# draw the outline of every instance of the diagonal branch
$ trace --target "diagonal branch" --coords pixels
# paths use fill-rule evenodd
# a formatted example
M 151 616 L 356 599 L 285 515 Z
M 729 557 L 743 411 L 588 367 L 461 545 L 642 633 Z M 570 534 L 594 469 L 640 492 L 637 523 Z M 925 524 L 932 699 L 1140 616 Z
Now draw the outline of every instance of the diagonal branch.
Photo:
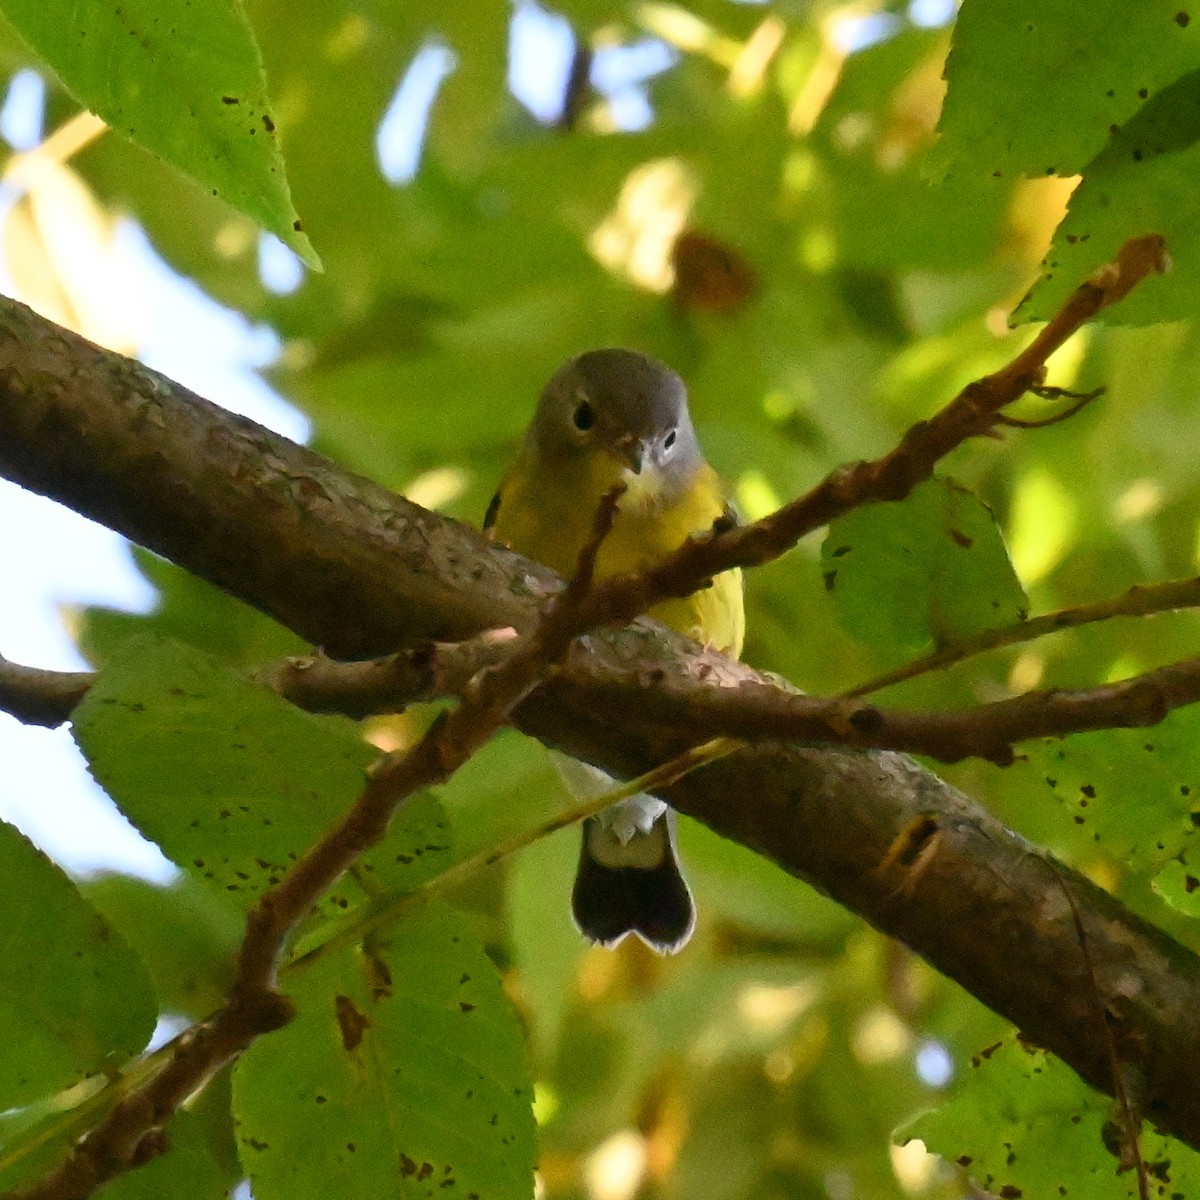
M 594 591 L 590 603 L 630 619 L 663 596 L 688 596 L 704 581 L 730 568 L 760 566 L 782 555 L 807 534 L 870 502 L 902 500 L 932 474 L 938 462 L 969 439 L 995 433 L 1002 410 L 1042 383 L 1048 357 L 1091 318 L 1118 301 L 1149 275 L 1170 269 L 1164 239 L 1156 234 L 1126 241 L 1114 262 L 1106 265 L 1080 286 L 1024 350 L 1002 369 L 971 384 L 929 420 L 912 425 L 893 449 L 878 459 L 838 467 L 804 495 L 757 522 L 713 536 L 691 539 L 675 554 L 638 575 L 613 578 Z
M 224 412 L 131 361 L 103 352 L 8 301 L 0 301 L 0 473 L 98 519 L 263 610 L 336 656 L 357 659 L 509 626 L 526 633 L 537 621 L 539 601 L 560 586 L 549 572 L 246 421 Z M 674 806 L 804 878 L 884 932 L 903 941 L 1101 1089 L 1111 1089 L 1111 1072 L 1068 904 L 1047 891 L 1047 858 L 957 791 L 901 755 L 768 743 L 739 751 L 690 776 L 667 793 Z M 1074 871 L 1060 870 L 1080 913 L 1097 987 L 1106 1000 L 1117 1039 L 1146 1083 L 1147 1116 L 1159 1126 L 1200 1147 L 1200 959 Z M 622 777 L 632 777 L 689 749 L 677 731 L 644 720 L 644 701 L 656 680 L 691 681 L 696 689 L 765 678 L 662 630 L 640 623 L 628 630 L 595 632 L 577 645 L 568 665 L 522 703 L 513 716 L 522 730 Z M 912 829 L 919 832 L 920 885 L 906 888 L 907 869 L 889 854 Z M 599 715 L 597 678 L 622 679 L 628 699 L 621 712 Z

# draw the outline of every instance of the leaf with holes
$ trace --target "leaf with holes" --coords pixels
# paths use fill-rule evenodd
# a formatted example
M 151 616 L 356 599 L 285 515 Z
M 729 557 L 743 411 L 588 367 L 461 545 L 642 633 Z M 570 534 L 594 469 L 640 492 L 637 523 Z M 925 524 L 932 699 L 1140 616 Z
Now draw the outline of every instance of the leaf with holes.
M 235 1109 L 242 1160 L 258 1200 L 303 1200 L 348 1195 L 360 1200 L 412 1200 L 417 1197 L 474 1196 L 479 1200 L 530 1200 L 537 1147 L 521 1033 L 493 966 L 461 917 L 440 903 L 412 909 L 369 950 L 345 946 L 295 970 L 287 982 L 298 1013 L 288 1026 L 255 1044 L 240 1061 L 235 1072 Z
M 1194 918 L 1200 916 L 1200 868 L 1187 861 L 1172 858 L 1153 879 L 1152 884 L 1154 891 L 1176 910 Z
M 942 136 L 934 156 L 942 167 L 974 176 L 1076 174 L 1105 147 L 1113 129 L 1131 120 L 1148 98 L 1200 64 L 1200 13 L 1189 14 L 1179 0 L 1094 0 L 1082 5 L 1073 0 L 967 0 L 958 16 L 946 69 L 947 93 L 939 128 Z
M 822 566 L 839 621 L 853 635 L 888 655 L 914 652 L 932 643 L 939 645 L 1024 617 L 1028 601 L 1011 563 L 991 511 L 969 491 L 950 480 L 937 477 L 919 486 L 903 502 L 870 504 L 832 523 L 822 547 Z
M 1085 1196 L 1092 1200 L 1132 1200 L 1139 1195 L 1135 1172 L 1118 1173 L 1118 1161 L 1105 1147 L 1104 1131 L 1113 1111 L 1113 1102 L 1086 1086 L 1069 1067 L 1044 1051 L 1031 1049 L 1012 1039 L 988 1048 L 972 1060 L 972 1070 L 949 1103 L 900 1127 L 894 1136 L 899 1145 L 919 1138 L 929 1150 L 961 1166 L 991 1194 L 1004 1197 Z M 1141 1139 L 1142 1154 L 1153 1177 L 1157 1196 L 1191 1196 L 1200 1178 L 1200 1155 L 1180 1143 L 1146 1130 Z
M 1067 215 L 1057 229 L 1037 283 L 1013 315 L 1016 321 L 1044 321 L 1062 304 L 1073 289 L 1103 265 L 1114 260 L 1122 244 L 1129 238 L 1155 232 L 1164 236 L 1171 258 L 1171 271 L 1142 283 L 1129 297 L 1102 314 L 1103 319 L 1114 323 L 1145 324 L 1196 316 L 1200 283 L 1200 206 L 1195 183 L 1200 166 L 1200 72 L 1189 73 L 1152 98 L 1126 126 L 1115 131 L 1106 148 L 1084 168 L 1084 178 L 1071 197 Z
M 1124 862 L 1126 868 L 1139 874 L 1153 874 L 1172 859 L 1194 847 L 1200 815 L 1200 776 L 1194 751 L 1200 734 L 1200 712 L 1191 707 L 1177 710 L 1152 728 L 1108 730 L 1025 744 L 1021 759 L 1006 771 L 1012 796 L 1027 797 L 1031 807 L 1056 798 L 1087 854 L 1092 846 Z
M 176 862 L 246 903 L 280 878 L 289 865 L 348 809 L 361 791 L 369 764 L 378 756 L 349 720 L 305 713 L 199 651 L 152 636 L 130 640 L 123 654 L 104 670 L 75 713 L 73 729 L 93 774 L 133 823 Z M 361 865 L 377 873 L 381 887 L 400 891 L 434 875 L 449 854 L 445 825 L 437 800 L 423 793 L 406 805 L 383 844 Z M 329 898 L 339 910 L 362 898 L 354 881 L 345 876 Z

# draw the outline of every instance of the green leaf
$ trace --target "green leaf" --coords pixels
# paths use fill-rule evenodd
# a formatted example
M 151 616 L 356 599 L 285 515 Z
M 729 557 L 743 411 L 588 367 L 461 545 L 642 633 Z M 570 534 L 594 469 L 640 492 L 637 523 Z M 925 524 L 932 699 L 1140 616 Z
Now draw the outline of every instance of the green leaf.
M 1082 5 L 1073 0 L 966 0 L 959 13 L 946 70 L 948 89 L 940 125 L 941 141 L 935 157 L 940 167 L 975 175 L 1069 175 L 1077 173 L 1107 144 L 1112 129 L 1128 123 L 1145 100 L 1200 64 L 1200 20 L 1191 20 L 1176 0 L 1143 0 L 1131 6 L 1124 0 L 1098 0 Z
M 520 1031 L 492 965 L 455 912 L 438 903 L 411 911 L 369 953 L 355 947 L 322 956 L 287 980 L 298 1013 L 290 1025 L 255 1044 L 240 1061 L 235 1072 L 235 1107 L 242 1158 L 258 1200 L 301 1200 L 344 1195 L 366 1200 L 477 1195 L 482 1200 L 525 1200 L 532 1195 L 536 1150 L 529 1084 Z
M 1161 871 L 1154 877 L 1152 884 L 1154 891 L 1159 895 L 1173 908 L 1193 918 L 1200 916 L 1200 877 L 1197 873 L 1197 869 L 1185 862 L 1175 859 L 1166 863 Z
M 299 223 L 287 186 L 259 50 L 241 4 L 234 0 L 120 0 L 77 0 L 69 5 L 35 0 L 3 0 L 3 11 L 19 34 L 42 56 L 73 95 L 125 137 L 167 161 L 284 241 L 311 267 L 321 270 L 321 263 Z
M 1007 770 L 1014 788 L 1028 789 L 1032 804 L 1054 797 L 1063 806 L 1076 830 L 1092 844 L 1139 873 L 1151 871 L 1192 847 L 1196 837 L 1200 788 L 1195 749 L 1200 733 L 1200 714 L 1195 707 L 1177 710 L 1152 728 L 1102 731 L 1028 744 L 1020 761 Z
M 1192 71 L 1152 98 L 1128 124 L 1114 133 L 1106 148 L 1088 164 L 1042 267 L 1044 273 L 1014 314 L 1014 320 L 1046 320 L 1074 289 L 1102 265 L 1113 260 L 1124 240 L 1150 232 L 1164 235 L 1172 262 L 1171 272 L 1141 284 L 1128 298 L 1104 314 L 1105 321 L 1144 324 L 1195 316 L 1200 309 L 1200 202 L 1194 185 L 1200 161 L 1200 71 Z
M 992 1194 L 1017 1196 L 1085 1196 L 1092 1200 L 1121 1200 L 1139 1195 L 1135 1173 L 1117 1174 L 1117 1160 L 1104 1148 L 1103 1129 L 1113 1109 L 1112 1102 L 1086 1086 L 1070 1068 L 1047 1053 L 1024 1046 L 1014 1039 L 994 1046 L 973 1059 L 971 1074 L 949 1103 L 902 1126 L 894 1136 L 901 1145 L 917 1137 L 932 1151 L 961 1165 Z M 1149 1132 L 1142 1136 L 1141 1152 L 1151 1171 L 1155 1195 L 1191 1195 L 1200 1180 L 1200 1156 L 1180 1143 Z
M 75 714 L 74 733 L 92 772 L 134 824 L 176 862 L 247 902 L 281 877 L 287 867 L 350 807 L 363 787 L 367 768 L 377 755 L 348 720 L 307 714 L 200 652 L 174 643 L 146 637 L 129 641 L 124 654 L 103 671 Z M 406 806 L 386 842 L 362 865 L 390 887 L 410 886 L 435 873 L 448 848 L 433 836 L 441 813 L 433 797 L 421 794 Z M 329 898 L 339 910 L 362 897 L 352 878 L 344 877 Z
M 6 1050 L 0 1061 L 0 1108 L 9 1108 L 62 1089 L 105 1069 L 111 1059 L 126 1059 L 140 1052 L 152 1034 L 158 1010 L 150 980 L 138 958 L 103 918 L 84 901 L 66 875 L 12 826 L 0 823 L 0 903 L 5 915 L 0 934 L 0 1043 Z
M 889 654 L 911 653 L 933 642 L 936 646 L 1024 617 L 1028 601 L 1013 569 L 991 510 L 965 489 L 950 480 L 935 478 L 919 486 L 902 502 L 870 505 L 832 523 L 821 550 L 825 581 L 841 623 L 851 634 Z
M 160 887 L 140 879 L 118 875 L 106 875 L 81 884 L 85 897 L 109 920 L 134 947 L 153 978 L 164 1011 L 196 1018 L 205 1017 L 222 1003 L 231 981 L 234 958 L 244 932 L 244 915 L 232 902 L 186 873 L 168 887 Z

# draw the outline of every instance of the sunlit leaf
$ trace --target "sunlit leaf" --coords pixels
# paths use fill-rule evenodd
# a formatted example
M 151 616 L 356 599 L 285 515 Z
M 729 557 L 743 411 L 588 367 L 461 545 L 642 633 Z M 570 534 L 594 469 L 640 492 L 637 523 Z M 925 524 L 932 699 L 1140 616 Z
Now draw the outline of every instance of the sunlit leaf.
M 121 134 L 170 163 L 284 240 L 313 267 L 321 266 L 291 202 L 258 48 L 242 7 L 234 0 L 121 0 L 80 0 L 69 7 L 32 0 L 4 0 L 3 11 L 14 27 L 46 61 L 73 95 Z
M 1114 133 L 1105 149 L 1086 165 L 1080 185 L 1072 195 L 1067 216 L 1058 229 L 1036 286 L 1014 314 L 1017 320 L 1046 320 L 1072 290 L 1106 263 L 1113 261 L 1125 240 L 1148 233 L 1158 233 L 1165 237 L 1173 268 L 1165 275 L 1148 281 L 1129 298 L 1105 313 L 1105 319 L 1116 323 L 1151 323 L 1196 316 L 1200 281 L 1200 235 L 1196 234 L 1200 207 L 1193 185 L 1200 159 L 1200 69 L 1188 73 L 1154 96 L 1126 125 Z
M 1173 908 L 1192 917 L 1200 916 L 1200 877 L 1189 863 L 1176 859 L 1167 862 L 1153 880 L 1152 885 L 1155 891 Z
M 1200 778 L 1195 757 L 1196 738 L 1200 736 L 1200 713 L 1193 706 L 1173 712 L 1166 720 L 1150 728 L 1079 734 L 1065 740 L 1046 740 L 1025 745 L 1022 760 L 1009 769 L 1013 784 L 1062 806 L 1063 818 L 1097 848 L 1142 872 L 1153 870 L 1193 844 L 1198 828 L 1192 810 L 1200 811 Z
M 1200 18 L 1174 0 L 1146 0 L 1131 6 L 1120 0 L 1101 0 L 1081 6 L 1070 0 L 965 0 L 955 26 L 953 44 L 946 70 L 948 90 L 940 128 L 942 135 L 939 156 L 945 167 L 969 174 L 1071 175 L 1079 172 L 1106 146 L 1113 131 L 1128 123 L 1148 99 L 1200 64 Z
M 958 1163 L 991 1194 L 1006 1196 L 1087 1196 L 1091 1200 L 1123 1200 L 1139 1196 L 1135 1172 L 1118 1173 L 1118 1162 L 1107 1148 L 1102 1131 L 1112 1112 L 1111 1102 L 1086 1086 L 1064 1063 L 1048 1054 L 1011 1040 L 992 1046 L 972 1060 L 972 1070 L 948 1104 L 901 1127 L 894 1136 L 902 1143 L 915 1138 L 949 1161 Z M 1162 1195 L 1188 1196 L 1200 1179 L 1200 1155 L 1180 1144 L 1148 1131 L 1142 1138 L 1141 1152 L 1151 1171 L 1154 1189 Z

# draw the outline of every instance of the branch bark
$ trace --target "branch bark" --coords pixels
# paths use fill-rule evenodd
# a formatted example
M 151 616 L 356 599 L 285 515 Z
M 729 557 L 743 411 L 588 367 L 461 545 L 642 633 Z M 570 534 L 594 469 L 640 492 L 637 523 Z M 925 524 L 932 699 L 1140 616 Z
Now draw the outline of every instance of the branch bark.
M 8 300 L 0 300 L 0 473 L 116 529 L 266 612 L 337 657 L 361 658 L 499 627 L 533 628 L 540 600 L 561 586 L 547 571 L 247 421 L 226 413 L 152 371 L 92 346 Z M 1144 1079 L 1147 1118 L 1200 1148 L 1200 959 L 1076 873 L 1057 865 L 962 795 L 901 754 L 765 743 L 732 754 L 682 781 L 667 794 L 677 808 L 768 857 L 915 950 L 1105 1092 L 1113 1091 L 1106 1032 L 1097 1027 L 1093 986 L 1061 877 L 1078 911 L 1095 975 L 1124 1063 Z M 663 629 L 641 621 L 631 629 L 590 634 L 562 672 L 523 702 L 515 716 L 523 731 L 620 775 L 632 776 L 682 752 L 692 739 L 678 727 L 645 723 L 640 700 L 659 678 L 700 695 L 710 687 L 765 679 L 746 667 L 719 660 Z M 622 689 L 629 703 L 613 706 L 613 689 Z

